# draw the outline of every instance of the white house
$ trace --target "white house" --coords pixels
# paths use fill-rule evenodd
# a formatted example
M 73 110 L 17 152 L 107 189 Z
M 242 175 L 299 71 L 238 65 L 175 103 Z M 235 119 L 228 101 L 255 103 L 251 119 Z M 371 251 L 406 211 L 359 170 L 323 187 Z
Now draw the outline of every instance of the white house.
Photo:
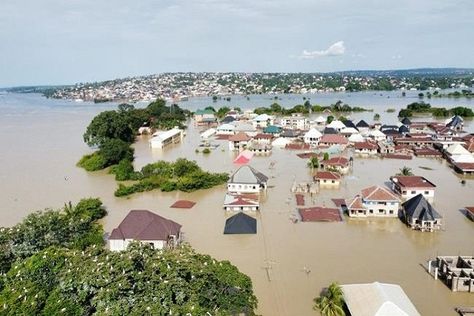
M 274 118 L 271 116 L 267 114 L 261 114 L 256 117 L 252 119 L 253 126 L 256 128 L 264 128 L 274 124 Z
M 267 186 L 268 177 L 248 165 L 244 165 L 234 172 L 234 174 L 229 178 L 227 187 L 229 192 L 238 193 L 260 193 L 261 190 L 266 190 Z
M 316 124 L 316 125 L 321 126 L 325 125 L 326 121 L 327 121 L 326 118 L 322 117 L 324 116 L 320 116 L 318 117 L 314 120 Z
M 181 142 L 182 138 L 183 138 L 184 134 L 183 130 L 177 128 L 173 128 L 173 129 L 167 131 L 154 133 L 152 138 L 150 140 L 150 147 L 153 148 L 162 148 L 170 144 L 177 143 Z
M 361 191 L 361 195 L 356 197 L 347 204 L 348 208 L 348 215 L 351 217 L 398 217 L 398 214 L 400 206 L 400 199 L 387 189 L 379 186 L 372 186 Z
M 341 285 L 344 300 L 351 316 L 421 316 L 403 290 L 399 285 L 374 282 L 375 283 L 361 284 L 355 284 Z
M 216 133 L 216 129 L 214 128 L 210 128 L 200 134 L 201 138 L 206 139 L 207 139 L 212 136 Z
M 234 135 L 235 131 L 235 125 L 231 124 L 220 124 L 216 129 L 216 135 Z
M 224 200 L 223 209 L 226 211 L 259 211 L 259 206 L 258 195 L 252 194 L 236 194 L 226 193 Z
M 425 178 L 420 176 L 394 176 L 390 178 L 392 186 L 392 190 L 401 196 L 402 200 L 407 200 L 421 193 L 428 201 L 433 202 L 436 185 L 431 182 Z
M 173 221 L 160 216 L 147 210 L 131 210 L 117 228 L 113 229 L 108 239 L 110 251 L 124 251 L 131 242 L 136 241 L 150 245 L 156 249 L 171 248 L 177 246 L 181 240 L 181 225 Z
M 317 146 L 322 136 L 322 135 L 319 131 L 314 128 L 313 128 L 306 132 L 303 138 L 305 143 L 315 146 Z
M 338 120 L 334 120 L 325 127 L 327 127 L 332 128 L 339 132 L 343 129 L 347 127 L 345 125 L 342 121 Z
M 386 140 L 386 135 L 384 133 L 377 129 L 375 129 L 369 132 L 369 137 L 373 139 L 373 140 L 377 142 Z
M 297 115 L 293 115 L 289 117 L 284 117 L 280 119 L 280 125 L 285 129 L 294 129 L 305 130 L 308 125 L 308 121 L 306 117 Z

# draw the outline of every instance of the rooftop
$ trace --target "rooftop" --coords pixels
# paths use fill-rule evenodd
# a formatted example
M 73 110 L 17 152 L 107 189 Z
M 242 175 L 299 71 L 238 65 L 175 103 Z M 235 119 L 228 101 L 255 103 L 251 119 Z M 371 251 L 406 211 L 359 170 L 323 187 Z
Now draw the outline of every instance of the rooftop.
M 421 176 L 394 176 L 390 178 L 393 182 L 398 183 L 401 187 L 410 188 L 434 188 L 437 186 L 425 178 Z

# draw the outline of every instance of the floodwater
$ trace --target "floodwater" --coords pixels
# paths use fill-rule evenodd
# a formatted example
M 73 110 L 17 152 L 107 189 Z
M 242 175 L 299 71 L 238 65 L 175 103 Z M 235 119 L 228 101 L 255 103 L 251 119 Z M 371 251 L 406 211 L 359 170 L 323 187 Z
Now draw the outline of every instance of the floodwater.
M 222 234 L 226 215 L 221 209 L 226 186 L 191 193 L 154 191 L 134 195 L 128 198 L 117 198 L 113 195 L 116 185 L 113 177 L 105 172 L 89 173 L 74 166 L 78 159 L 90 150 L 82 141 L 82 135 L 89 121 L 100 111 L 113 108 L 114 104 L 93 104 L 44 99 L 37 95 L 0 94 L 0 226 L 14 225 L 30 212 L 48 207 L 58 208 L 68 201 L 76 202 L 82 197 L 100 197 L 110 213 L 103 222 L 107 231 L 117 226 L 130 209 L 150 209 L 183 225 L 184 237 L 197 251 L 209 254 L 221 260 L 228 260 L 252 278 L 259 303 L 258 312 L 263 315 L 318 315 L 312 309 L 313 300 L 325 286 L 334 281 L 341 283 L 365 283 L 375 281 L 400 284 L 422 315 L 455 315 L 454 306 L 474 306 L 474 294 L 453 293 L 442 283 L 433 279 L 422 266 L 428 258 L 438 255 L 474 255 L 474 223 L 468 220 L 458 209 L 468 205 L 474 205 L 474 179 L 467 177 L 465 185 L 443 160 L 415 158 L 409 161 L 384 159 L 355 158 L 352 172 L 345 177 L 339 190 L 323 190 L 312 197 L 306 195 L 306 205 L 318 205 L 333 206 L 330 198 L 351 198 L 366 186 L 382 185 L 403 166 L 407 165 L 418 175 L 423 175 L 437 185 L 434 207 L 445 217 L 445 230 L 437 233 L 423 233 L 410 230 L 397 219 L 347 219 L 339 223 L 293 223 L 290 219 L 296 209 L 294 197 L 290 191 L 293 181 L 310 181 L 312 172 L 306 167 L 306 160 L 298 158 L 295 151 L 275 149 L 269 157 L 253 157 L 251 165 L 270 177 L 269 186 L 258 215 L 258 234 L 246 236 L 226 236 Z M 195 153 L 199 141 L 198 132 L 191 124 L 182 143 L 163 150 L 150 150 L 145 136 L 135 143 L 136 168 L 160 159 L 172 161 L 179 157 L 196 160 L 204 169 L 217 172 L 233 172 L 237 167 L 231 163 L 236 154 L 229 152 L 226 141 L 214 141 L 221 146 L 209 154 Z M 397 109 L 417 99 L 415 95 L 403 99 L 396 92 L 382 94 L 367 93 L 312 95 L 311 102 L 327 105 L 340 99 L 352 105 L 371 107 L 381 114 L 383 122 L 392 123 L 396 122 L 396 113 L 385 113 L 384 109 L 392 107 Z M 249 101 L 242 97 L 233 97 L 231 102 L 220 102 L 215 105 L 239 105 L 243 108 L 272 104 L 271 96 L 252 96 Z M 462 99 L 457 100 L 433 99 L 431 104 L 439 106 L 473 105 L 473 101 Z M 198 202 L 191 210 L 170 209 L 170 205 L 177 199 L 188 199 Z M 184 102 L 180 105 L 192 109 L 213 104 L 208 97 Z M 280 103 L 286 105 L 301 103 L 301 96 L 284 96 Z M 371 122 L 374 113 L 356 113 L 354 119 L 364 118 Z M 472 132 L 474 128 L 473 122 L 466 122 L 467 129 Z

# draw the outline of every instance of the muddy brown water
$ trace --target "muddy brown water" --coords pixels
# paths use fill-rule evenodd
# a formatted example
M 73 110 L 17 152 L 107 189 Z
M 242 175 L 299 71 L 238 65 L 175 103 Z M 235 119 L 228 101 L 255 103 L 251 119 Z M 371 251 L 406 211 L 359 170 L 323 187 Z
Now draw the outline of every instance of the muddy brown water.
M 454 293 L 439 281 L 435 281 L 422 267 L 428 258 L 438 255 L 474 255 L 474 224 L 458 210 L 467 205 L 474 205 L 474 180 L 468 177 L 465 185 L 443 160 L 419 158 L 407 160 L 355 158 L 352 172 L 345 177 L 339 190 L 324 189 L 312 197 L 306 195 L 306 204 L 333 206 L 330 198 L 351 198 L 366 186 L 382 185 L 403 166 L 409 166 L 418 175 L 423 175 L 437 185 L 434 206 L 444 217 L 446 230 L 435 233 L 423 233 L 410 230 L 397 219 L 347 219 L 339 223 L 294 223 L 290 220 L 296 209 L 294 195 L 290 191 L 293 181 L 310 181 L 312 172 L 306 167 L 306 160 L 298 158 L 295 151 L 275 149 L 270 157 L 253 157 L 251 165 L 270 177 L 268 190 L 264 198 L 258 218 L 258 233 L 254 235 L 223 236 L 224 223 L 227 216 L 221 208 L 226 186 L 191 193 L 154 191 L 134 195 L 128 198 L 116 198 L 113 194 L 116 184 L 112 176 L 104 172 L 88 173 L 74 166 L 77 160 L 89 150 L 83 143 L 81 136 L 87 124 L 97 110 L 58 111 L 52 105 L 42 112 L 2 115 L 0 119 L 0 178 L 0 226 L 14 225 L 30 212 L 48 207 L 58 208 L 66 201 L 76 202 L 83 197 L 100 197 L 107 207 L 109 214 L 104 221 L 106 232 L 116 227 L 130 209 L 149 209 L 182 224 L 185 238 L 196 250 L 222 260 L 228 260 L 252 278 L 256 294 L 259 300 L 258 312 L 263 315 L 318 315 L 312 310 L 313 300 L 325 286 L 336 280 L 340 283 L 364 283 L 376 281 L 400 284 L 422 315 L 455 315 L 454 306 L 474 306 L 474 294 Z M 160 159 L 172 161 L 180 157 L 196 160 L 204 169 L 219 172 L 233 172 L 236 168 L 232 161 L 236 154 L 229 152 L 226 141 L 214 141 L 221 146 L 207 155 L 194 153 L 199 141 L 198 132 L 191 124 L 183 143 L 161 150 L 150 150 L 146 137 L 140 137 L 135 145 L 135 168 Z M 170 205 L 177 199 L 188 199 L 198 202 L 191 210 L 170 209 Z M 270 168 L 270 162 L 275 162 L 274 168 Z

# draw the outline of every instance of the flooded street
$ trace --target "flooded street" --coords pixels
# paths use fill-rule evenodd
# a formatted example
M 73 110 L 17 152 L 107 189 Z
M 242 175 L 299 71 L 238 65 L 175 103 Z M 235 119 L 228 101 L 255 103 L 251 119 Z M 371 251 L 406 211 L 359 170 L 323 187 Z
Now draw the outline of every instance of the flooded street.
M 117 185 L 113 176 L 104 172 L 88 173 L 75 165 L 82 155 L 91 151 L 83 142 L 82 135 L 90 120 L 101 111 L 116 107 L 109 104 L 96 105 L 44 99 L 37 95 L 0 95 L 0 202 L 0 226 L 14 225 L 30 212 L 48 207 L 58 208 L 68 201 L 76 202 L 83 197 L 100 197 L 107 207 L 109 214 L 104 221 L 106 231 L 110 232 L 131 209 L 148 209 L 183 225 L 184 237 L 198 252 L 207 253 L 220 260 L 229 260 L 252 279 L 259 302 L 258 313 L 264 315 L 318 315 L 312 310 L 313 298 L 319 295 L 320 290 L 334 281 L 341 283 L 366 283 L 375 281 L 400 284 L 421 315 L 455 315 L 454 306 L 474 306 L 474 294 L 454 293 L 441 282 L 433 279 L 422 266 L 430 258 L 440 255 L 474 255 L 474 222 L 469 221 L 459 209 L 474 204 L 474 178 L 466 178 L 466 184 L 461 184 L 461 179 L 443 160 L 422 158 L 403 160 L 355 157 L 352 171 L 344 177 L 339 190 L 324 189 L 312 197 L 306 194 L 306 204 L 333 207 L 332 198 L 351 198 L 364 188 L 374 185 L 382 185 L 403 166 L 411 167 L 414 174 L 424 176 L 437 186 L 433 205 L 445 220 L 444 232 L 424 233 L 410 230 L 399 219 L 349 219 L 346 215 L 341 223 L 293 223 L 290 219 L 296 211 L 296 202 L 290 189 L 294 181 L 310 181 L 312 173 L 306 165 L 307 161 L 296 156 L 298 152 L 275 148 L 270 156 L 253 158 L 250 165 L 270 177 L 268 189 L 257 217 L 257 235 L 222 235 L 226 216 L 222 208 L 226 186 L 190 193 L 177 192 L 165 193 L 154 191 L 132 195 L 128 198 L 116 198 L 113 194 Z M 238 167 L 232 163 L 236 154 L 229 151 L 227 141 L 212 141 L 220 146 L 209 154 L 194 153 L 200 141 L 198 131 L 191 124 L 182 143 L 162 150 L 150 150 L 146 137 L 140 137 L 135 144 L 135 168 L 160 159 L 171 161 L 181 157 L 197 161 L 203 169 L 216 172 L 233 172 Z M 374 112 L 357 113 L 350 117 L 356 120 L 362 118 L 371 124 L 374 113 L 380 113 L 382 123 L 396 123 L 398 110 L 417 98 L 399 98 L 397 93 L 381 95 L 376 93 L 317 95 L 311 96 L 311 102 L 327 105 L 340 99 L 352 105 L 375 108 Z M 271 96 L 255 96 L 248 101 L 242 97 L 233 97 L 232 102 L 218 102 L 216 106 L 240 106 L 245 109 L 255 106 L 269 106 L 273 101 Z M 438 99 L 427 101 L 437 106 L 473 106 L 474 101 L 463 99 L 457 100 Z M 191 210 L 173 209 L 168 207 L 178 199 L 186 199 L 198 202 Z M 191 110 L 213 104 L 208 97 L 179 104 Z M 284 106 L 302 103 L 301 96 L 286 96 L 277 101 Z M 466 120 L 466 130 L 474 133 L 474 123 Z M 396 113 L 385 113 L 386 108 L 397 108 Z

